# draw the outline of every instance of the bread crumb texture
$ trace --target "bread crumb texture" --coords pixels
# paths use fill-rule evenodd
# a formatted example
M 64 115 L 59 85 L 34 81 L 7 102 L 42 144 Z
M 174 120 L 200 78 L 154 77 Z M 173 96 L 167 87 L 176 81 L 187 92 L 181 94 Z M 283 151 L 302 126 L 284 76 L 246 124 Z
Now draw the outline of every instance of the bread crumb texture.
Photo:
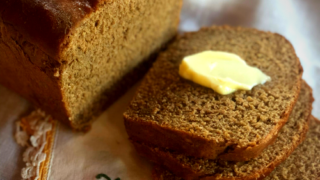
M 320 146 L 318 142 L 320 141 L 320 123 L 318 119 L 312 118 L 310 125 L 310 129 L 308 133 L 304 142 L 300 145 L 298 147 L 289 157 L 274 170 L 271 174 L 264 178 L 266 180 L 315 180 L 320 178 L 320 157 L 318 152 L 320 151 Z M 176 176 L 170 172 L 165 170 L 161 166 L 156 165 L 153 170 L 153 180 L 182 180 L 182 178 Z
M 85 122 L 80 120 L 87 120 L 99 105 L 106 98 L 103 94 L 109 90 L 118 81 L 152 53 L 159 49 L 164 43 L 168 41 L 175 35 L 178 22 L 179 8 L 181 1 L 157 0 L 153 1 L 137 0 L 139 1 L 118 0 L 116 1 L 104 1 L 99 4 L 96 12 L 90 14 L 70 35 L 66 50 L 62 54 L 63 71 L 60 75 L 62 79 L 62 87 L 64 94 L 64 100 L 68 105 L 68 109 L 70 113 L 70 121 L 79 120 L 73 123 L 81 124 Z
M 317 172 L 319 175 L 319 165 L 314 163 L 320 160 L 319 159 L 312 149 L 319 149 L 319 145 L 313 142 L 308 143 L 309 139 L 317 140 L 313 137 L 319 138 L 319 125 L 315 127 L 313 122 L 312 122 L 310 131 L 305 141 L 302 145 L 298 146 L 302 141 L 307 133 L 312 105 L 311 104 L 313 100 L 310 87 L 302 86 L 300 97 L 290 116 L 288 122 L 283 127 L 279 133 L 278 137 L 274 143 L 266 148 L 257 158 L 244 162 L 233 162 L 214 160 L 198 159 L 172 153 L 166 153 L 166 154 L 179 162 L 183 168 L 188 168 L 199 176 L 199 179 L 250 179 L 259 179 L 264 177 L 270 173 L 277 165 L 286 159 L 297 146 L 297 150 L 281 165 L 267 178 L 274 179 L 273 177 L 281 179 L 290 177 L 294 177 L 300 173 L 298 177 L 305 176 L 301 171 L 312 173 Z M 164 179 L 168 180 L 173 179 L 182 179 L 175 176 L 171 172 L 155 168 L 154 173 L 154 179 Z M 295 166 L 290 170 L 295 170 L 295 172 L 290 171 L 286 171 L 289 166 Z M 310 176 L 306 174 L 309 179 L 312 179 L 318 175 Z M 311 165 L 311 169 L 303 170 Z M 289 160 L 294 158 L 295 162 Z M 188 177 L 184 177 L 184 179 L 188 179 Z M 304 178 L 296 178 L 300 180 Z M 287 177 L 283 177 L 284 174 Z
M 302 70 L 300 63 L 291 44 L 284 38 L 277 34 L 244 28 L 232 28 L 225 26 L 219 27 L 204 28 L 197 32 L 191 33 L 187 33 L 178 38 L 165 52 L 161 53 L 151 69 L 144 79 L 138 91 L 125 114 L 128 119 L 136 119 L 144 121 L 155 122 L 160 126 L 182 131 L 211 140 L 218 142 L 231 142 L 238 145 L 237 147 L 245 147 L 266 137 L 275 126 L 281 121 L 288 116 L 299 93 Z M 257 67 L 263 72 L 272 78 L 272 80 L 263 85 L 259 85 L 248 91 L 241 90 L 229 95 L 221 95 L 208 88 L 203 87 L 190 81 L 181 78 L 178 73 L 178 68 L 181 61 L 185 56 L 197 53 L 205 50 L 224 51 L 237 54 L 242 58 L 251 66 Z M 239 171 L 246 171 L 245 167 Z
M 320 121 L 314 118 L 313 119 L 310 124 L 310 129 L 304 142 L 291 154 L 287 160 L 280 165 L 265 179 L 268 180 L 315 180 L 320 178 L 320 154 L 319 156 L 320 148 Z
M 312 101 L 313 101 L 311 89 L 307 85 L 303 85 L 301 91 L 299 98 L 288 121 L 280 131 L 276 140 L 273 144 L 268 146 L 257 158 L 242 162 L 236 162 L 217 160 L 210 160 L 202 158 L 197 158 L 185 156 L 185 155 L 172 152 L 159 150 L 158 148 L 153 148 L 154 154 L 165 154 L 166 157 L 162 157 L 161 159 L 170 159 L 180 166 L 185 172 L 187 171 L 193 175 L 193 177 L 209 177 L 213 179 L 244 178 L 245 179 L 255 179 L 263 177 L 272 171 L 276 166 L 287 158 L 291 153 L 303 140 L 308 129 L 309 119 L 312 107 Z M 184 176 L 182 172 L 181 176 Z
M 21 95 L 57 119 L 65 122 L 74 128 L 80 130 L 88 129 L 87 125 L 109 105 L 113 102 L 144 74 L 150 63 L 155 58 L 155 54 L 175 36 L 177 31 L 182 0 L 171 1 L 167 0 L 67 0 L 12 0 L 8 1 L 0 1 L 0 83 Z
M 231 177 L 235 176 L 239 177 L 243 176 L 247 176 L 255 172 L 260 172 L 267 167 L 270 167 L 273 163 L 278 161 L 282 161 L 286 154 L 292 151 L 295 146 L 300 142 L 301 142 L 303 133 L 306 132 L 306 128 L 311 108 L 311 103 L 312 101 L 310 95 L 311 92 L 305 88 L 302 88 L 300 96 L 287 123 L 281 130 L 276 140 L 273 144 L 269 146 L 256 158 L 249 161 L 243 162 L 238 162 L 220 161 L 199 159 L 191 158 L 180 155 L 176 157 L 183 163 L 187 163 L 194 169 L 199 169 L 196 171 L 203 171 L 203 174 L 221 174 L 221 177 Z

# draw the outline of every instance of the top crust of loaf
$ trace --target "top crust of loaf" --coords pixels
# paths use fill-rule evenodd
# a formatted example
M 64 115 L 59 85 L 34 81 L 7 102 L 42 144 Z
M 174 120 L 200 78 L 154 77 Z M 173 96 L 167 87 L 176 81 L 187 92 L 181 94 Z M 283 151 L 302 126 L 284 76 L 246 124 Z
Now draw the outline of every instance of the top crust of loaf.
M 82 19 L 97 9 L 100 3 L 106 2 L 106 0 L 98 1 L 100 0 L 42 0 L 38 1 L 34 0 L 2 0 L 0 3 L 0 18 L 5 23 L 12 25 L 17 30 L 22 33 L 23 36 L 42 50 L 52 57 L 58 60 L 62 49 L 68 44 L 68 36 Z
M 159 147 L 166 148 L 193 156 L 214 159 L 217 155 L 221 155 L 222 159 L 240 161 L 256 157 L 277 136 L 278 132 L 287 120 L 300 92 L 302 68 L 291 44 L 283 37 L 277 34 L 246 28 L 222 26 L 216 27 L 204 28 L 197 32 L 187 33 L 178 38 L 166 51 L 160 54 L 157 60 L 146 76 L 124 115 L 127 132 L 133 140 L 149 143 Z M 255 87 L 250 91 L 238 91 L 229 95 L 220 95 L 212 90 L 181 78 L 178 74 L 178 67 L 183 57 L 206 50 L 214 50 L 231 52 L 237 54 L 245 60 L 249 65 L 257 67 L 273 79 L 269 82 Z M 234 154 L 238 154 L 238 160 Z

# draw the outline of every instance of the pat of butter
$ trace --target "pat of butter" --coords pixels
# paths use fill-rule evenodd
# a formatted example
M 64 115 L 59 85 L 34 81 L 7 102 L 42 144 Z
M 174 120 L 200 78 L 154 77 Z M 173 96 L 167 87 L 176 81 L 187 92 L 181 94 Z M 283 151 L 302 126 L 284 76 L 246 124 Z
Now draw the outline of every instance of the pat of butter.
M 235 54 L 226 52 L 218 51 L 205 51 L 200 53 L 199 53 L 188 56 L 185 57 L 180 65 L 179 70 L 179 74 L 184 78 L 206 87 L 211 88 L 220 94 L 224 95 L 229 94 L 237 90 L 251 90 L 255 86 L 259 84 L 263 84 L 267 81 L 272 79 L 257 68 L 247 65 L 245 61 Z

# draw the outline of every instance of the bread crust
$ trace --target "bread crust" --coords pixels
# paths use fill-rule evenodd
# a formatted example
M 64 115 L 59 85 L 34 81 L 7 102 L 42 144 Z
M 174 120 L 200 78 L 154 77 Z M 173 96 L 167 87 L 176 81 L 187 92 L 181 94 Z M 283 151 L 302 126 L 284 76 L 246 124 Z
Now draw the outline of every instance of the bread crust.
M 61 65 L 58 63 L 42 51 L 37 51 L 36 47 L 21 37 L 21 33 L 15 30 L 13 26 L 9 24 L 6 24 L 0 20 L 0 42 L 0 83 L 3 85 L 19 94 L 31 102 L 36 106 L 41 108 L 63 122 L 69 124 L 68 116 L 69 115 L 65 108 L 65 104 L 62 100 L 61 86 L 60 86 L 58 78 L 54 77 L 54 69 L 58 68 Z
M 150 120 L 143 120 L 131 117 L 128 113 L 124 113 L 125 126 L 129 137 L 133 140 L 147 143 L 159 147 L 165 148 L 192 156 L 201 158 L 212 159 L 218 158 L 223 160 L 234 161 L 246 161 L 256 157 L 262 152 L 262 150 L 272 143 L 277 136 L 278 132 L 287 121 L 290 114 L 296 102 L 300 92 L 303 69 L 298 58 L 295 54 L 295 58 L 298 65 L 299 73 L 296 78 L 299 79 L 296 83 L 297 90 L 295 94 L 294 99 L 290 105 L 285 109 L 278 124 L 274 127 L 267 136 L 256 142 L 254 142 L 246 147 L 238 147 L 238 145 L 226 140 L 218 142 L 214 140 L 199 136 L 190 133 L 167 127 L 166 125 L 159 124 Z M 274 34 L 284 40 L 289 44 L 292 52 L 295 52 L 293 47 L 289 41 L 279 34 Z M 190 33 L 186 33 L 178 38 L 189 36 L 198 32 L 192 32 Z M 229 30 L 235 28 L 228 26 L 217 27 L 219 28 Z M 213 27 L 203 28 L 199 31 L 205 31 L 215 27 L 214 25 Z M 250 29 L 255 32 L 261 33 L 261 31 L 254 29 Z M 243 28 L 237 27 L 235 29 L 241 30 Z
M 170 17 L 168 25 L 164 25 L 163 35 L 156 34 L 157 40 L 158 46 L 146 53 L 147 54 L 139 59 L 140 63 L 135 68 L 131 67 L 123 72 L 121 72 L 121 76 L 117 82 L 112 83 L 108 89 L 100 93 L 98 99 L 93 108 L 80 112 L 78 116 L 71 120 L 72 114 L 70 106 L 66 97 L 66 90 L 69 87 L 63 87 L 62 82 L 63 76 L 66 68 L 72 60 L 64 55 L 74 41 L 71 40 L 78 27 L 84 23 L 94 15 L 96 11 L 109 6 L 109 4 L 114 2 L 126 6 L 123 1 L 107 0 L 43 0 L 39 1 L 33 0 L 4 0 L 0 2 L 0 83 L 19 94 L 57 119 L 71 126 L 73 129 L 85 131 L 89 129 L 91 121 L 123 94 L 135 83 L 142 77 L 155 59 L 157 54 L 175 35 L 177 30 L 179 19 L 179 13 L 182 1 L 176 1 L 172 9 L 174 10 Z M 76 124 L 74 121 L 78 121 L 80 118 L 80 123 Z
M 59 58 L 62 48 L 67 45 L 68 37 L 69 33 L 75 28 L 77 27 L 78 23 L 91 13 L 98 7 L 99 3 L 106 2 L 107 0 L 100 1 L 98 0 L 72 0 L 68 1 L 54 0 L 31 1 L 11 0 L 9 1 L 0 1 L 0 12 L 3 22 L 11 25 L 25 37 L 30 42 L 52 57 L 56 60 L 60 60 Z
M 202 172 L 196 172 L 191 168 L 180 163 L 177 159 L 173 157 L 171 153 L 165 150 L 159 148 L 155 148 L 143 143 L 135 142 L 137 141 L 132 141 L 137 151 L 140 155 L 148 158 L 153 162 L 162 166 L 166 167 L 179 176 L 186 180 L 201 179 L 212 180 L 216 179 L 223 180 L 241 180 L 239 179 L 251 180 L 262 179 L 272 172 L 272 170 L 288 157 L 297 147 L 304 140 L 309 128 L 310 119 L 312 119 L 311 114 L 312 107 L 311 105 L 313 101 L 312 90 L 306 83 L 304 83 L 306 87 L 310 93 L 310 108 L 307 109 L 307 114 L 308 112 L 307 118 L 298 136 L 298 140 L 293 143 L 291 147 L 284 155 L 272 162 L 266 167 L 257 171 L 253 172 L 249 175 L 244 177 L 231 177 L 233 178 L 218 177 L 218 175 L 205 174 Z M 154 172 L 154 179 L 160 179 L 160 175 L 156 169 Z
M 170 172 L 169 176 L 165 173 L 167 173 L 164 167 L 159 165 L 155 165 L 152 172 L 152 178 L 155 180 L 165 180 L 163 179 L 170 180 L 182 180 L 182 178 L 176 177 L 172 174 Z M 315 118 L 316 117 L 311 116 L 309 119 L 309 125 L 312 121 L 316 123 L 314 124 L 320 125 L 320 121 Z M 270 169 L 265 173 L 269 175 L 272 170 L 269 168 L 266 169 Z M 263 179 L 268 176 L 264 176 L 259 178 L 257 179 Z M 273 171 L 277 171 L 277 169 L 276 169 Z M 203 179 L 207 179 L 205 178 L 200 178 Z M 305 138 L 304 136 L 303 140 Z
M 218 175 L 210 175 L 200 174 L 196 172 L 192 169 L 182 165 L 174 158 L 166 153 L 166 152 L 156 148 L 157 149 L 150 148 L 150 146 L 133 141 L 131 142 L 134 144 L 135 148 L 140 155 L 147 158 L 156 164 L 161 164 L 161 166 L 164 166 L 169 169 L 176 174 L 182 177 L 186 180 L 204 179 L 205 180 L 217 180 L 215 179 L 224 180 L 251 180 L 262 179 L 268 175 L 282 162 L 289 156 L 300 143 L 302 143 L 305 138 L 307 132 L 309 127 L 309 120 L 303 128 L 303 132 L 300 134 L 300 138 L 298 142 L 292 146 L 292 148 L 280 159 L 278 159 L 270 164 L 268 167 L 266 167 L 260 171 L 255 172 L 246 177 L 230 178 L 219 178 Z M 156 177 L 160 177 L 157 174 Z M 154 178 L 155 180 L 158 178 Z
M 90 121 L 80 126 L 74 126 L 72 122 L 69 119 L 70 115 L 66 107 L 69 107 L 63 99 L 63 92 L 61 88 L 61 82 L 60 78 L 54 76 L 55 70 L 59 68 L 61 64 L 58 63 L 49 56 L 30 43 L 23 39 L 19 39 L 21 36 L 20 32 L 16 31 L 12 25 L 4 24 L 0 21 L 0 25 L 3 34 L 0 39 L 0 83 L 28 100 L 35 106 L 40 108 L 50 114 L 56 119 L 71 127 L 75 130 L 84 131 L 88 131 L 90 128 L 91 120 L 126 92 L 126 90 L 139 80 L 147 71 L 156 58 L 157 52 L 152 53 L 147 59 L 143 60 L 139 65 L 126 75 L 108 91 L 104 95 L 109 98 L 100 103 L 96 107 L 92 112 L 92 116 Z M 21 41 L 23 41 L 25 45 L 23 47 Z M 167 42 L 162 46 L 165 47 L 168 42 Z M 38 53 L 33 53 L 34 50 Z

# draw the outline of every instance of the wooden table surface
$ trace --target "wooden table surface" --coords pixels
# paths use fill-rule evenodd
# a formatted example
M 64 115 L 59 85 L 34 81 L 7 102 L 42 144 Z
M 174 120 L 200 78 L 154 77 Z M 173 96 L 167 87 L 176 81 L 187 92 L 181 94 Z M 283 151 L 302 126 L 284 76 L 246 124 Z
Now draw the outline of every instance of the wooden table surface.
M 179 28 L 180 32 L 190 31 L 194 31 L 203 26 L 218 25 L 229 24 L 227 25 L 253 27 L 278 33 L 284 35 L 293 45 L 302 63 L 304 69 L 304 73 L 303 77 L 309 84 L 313 88 L 315 100 L 314 104 L 313 115 L 320 119 L 320 34 L 318 29 L 320 29 L 320 0 L 226 0 L 185 0 L 182 9 L 180 26 Z M 0 171 L 1 177 L 6 177 L 6 179 L 20 179 L 20 171 L 22 166 L 21 153 L 21 149 L 17 148 L 6 148 L 15 146 L 13 139 L 14 123 L 18 117 L 30 107 L 29 103 L 14 93 L 0 85 Z

